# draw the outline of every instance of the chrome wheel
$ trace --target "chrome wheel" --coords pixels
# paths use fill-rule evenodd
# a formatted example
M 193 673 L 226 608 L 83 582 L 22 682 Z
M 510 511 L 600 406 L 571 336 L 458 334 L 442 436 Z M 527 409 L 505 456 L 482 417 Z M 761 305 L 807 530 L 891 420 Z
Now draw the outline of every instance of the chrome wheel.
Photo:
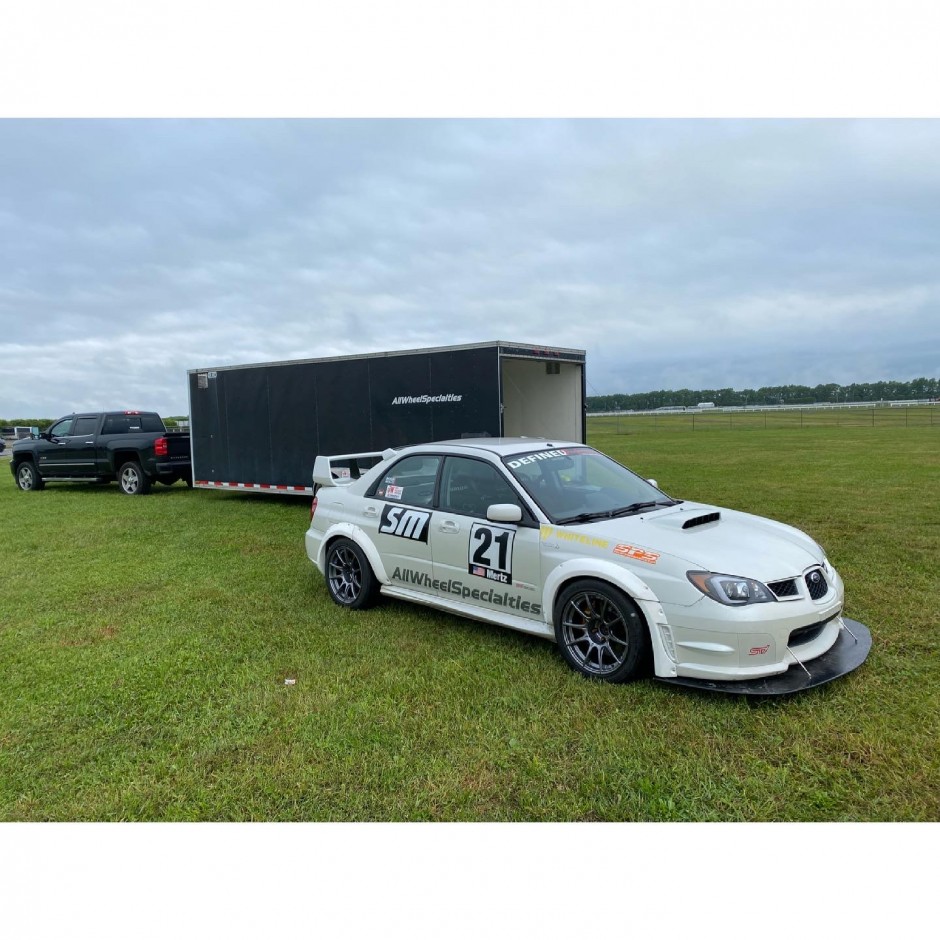
M 29 491 L 41 489 L 43 482 L 41 477 L 36 470 L 31 461 L 25 461 L 19 465 L 16 471 L 16 482 L 18 487 L 24 491 Z
M 129 495 L 135 495 L 140 487 L 140 477 L 136 467 L 126 464 L 121 473 L 121 487 L 124 492 Z
M 118 480 L 121 491 L 125 494 L 130 496 L 147 494 L 150 489 L 150 480 L 144 473 L 139 463 L 135 461 L 128 461 L 121 466 L 118 475 Z

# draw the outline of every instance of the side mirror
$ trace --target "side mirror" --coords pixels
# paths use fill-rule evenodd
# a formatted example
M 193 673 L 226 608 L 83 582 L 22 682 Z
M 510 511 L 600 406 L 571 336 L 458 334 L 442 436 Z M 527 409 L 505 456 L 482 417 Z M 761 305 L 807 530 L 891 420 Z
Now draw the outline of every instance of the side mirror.
M 50 442 L 54 439 L 49 431 L 44 431 L 39 434 L 39 439 L 45 440 Z
M 521 522 L 523 515 L 521 507 L 516 504 L 493 504 L 488 507 L 486 517 L 488 521 L 507 523 L 517 523 Z

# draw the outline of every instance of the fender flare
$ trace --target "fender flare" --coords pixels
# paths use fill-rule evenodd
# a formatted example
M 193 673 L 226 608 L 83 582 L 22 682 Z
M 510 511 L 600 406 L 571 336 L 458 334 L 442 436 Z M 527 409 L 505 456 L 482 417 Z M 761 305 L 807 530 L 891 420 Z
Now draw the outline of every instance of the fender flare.
M 662 635 L 662 628 L 668 629 L 668 622 L 663 608 L 656 594 L 643 580 L 631 571 L 617 564 L 592 558 L 580 558 L 567 561 L 555 568 L 544 581 L 542 599 L 544 616 L 549 626 L 553 627 L 555 602 L 564 584 L 575 580 L 592 579 L 604 581 L 621 590 L 637 604 L 647 623 L 653 655 L 654 669 L 656 677 L 673 677 L 677 675 L 677 666 L 667 652 Z
M 325 571 L 326 554 L 329 543 L 338 537 L 345 537 L 354 542 L 364 553 L 378 581 L 382 584 L 389 584 L 390 580 L 383 565 L 380 555 L 364 530 L 350 523 L 340 522 L 330 526 L 324 534 L 318 551 L 317 566 L 321 571 Z

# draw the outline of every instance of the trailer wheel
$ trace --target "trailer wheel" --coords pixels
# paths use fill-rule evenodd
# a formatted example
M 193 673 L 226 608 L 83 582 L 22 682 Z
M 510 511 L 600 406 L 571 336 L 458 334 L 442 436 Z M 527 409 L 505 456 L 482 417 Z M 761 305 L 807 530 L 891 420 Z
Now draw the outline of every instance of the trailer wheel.
M 129 461 L 121 466 L 118 477 L 120 488 L 123 493 L 130 496 L 145 495 L 150 491 L 151 485 L 150 481 L 144 473 L 138 461 Z
M 18 487 L 24 491 L 37 491 L 44 488 L 45 483 L 42 477 L 31 460 L 24 460 L 17 468 L 15 474 L 15 479 Z
M 378 592 L 378 583 L 370 565 L 361 548 L 354 542 L 345 538 L 339 538 L 330 544 L 326 558 L 326 582 L 331 599 L 338 605 L 356 610 L 370 607 L 375 603 Z

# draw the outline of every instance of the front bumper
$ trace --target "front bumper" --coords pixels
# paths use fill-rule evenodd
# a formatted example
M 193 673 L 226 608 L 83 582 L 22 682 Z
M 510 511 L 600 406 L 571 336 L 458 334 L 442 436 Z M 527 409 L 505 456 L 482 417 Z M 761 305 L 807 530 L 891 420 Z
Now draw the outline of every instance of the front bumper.
M 835 643 L 827 652 L 807 662 L 802 666 L 797 662 L 784 673 L 760 678 L 720 681 L 687 677 L 657 677 L 656 681 L 695 689 L 756 696 L 772 696 L 787 695 L 824 684 L 854 671 L 867 659 L 872 643 L 870 631 L 862 623 L 843 617 L 843 626 Z

